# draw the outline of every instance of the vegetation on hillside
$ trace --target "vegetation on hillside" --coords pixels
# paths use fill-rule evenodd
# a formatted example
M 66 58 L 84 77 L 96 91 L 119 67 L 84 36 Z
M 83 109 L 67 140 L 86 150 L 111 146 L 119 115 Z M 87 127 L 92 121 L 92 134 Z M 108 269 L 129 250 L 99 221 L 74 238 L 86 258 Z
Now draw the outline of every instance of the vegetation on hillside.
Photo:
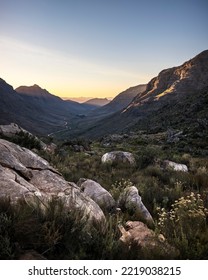
M 179 250 L 179 259 L 208 259 L 208 215 L 207 211 L 208 205 L 208 160 L 203 154 L 204 147 L 199 148 L 197 153 L 193 143 L 189 144 L 190 139 L 185 141 L 183 145 L 190 147 L 189 152 L 181 149 L 181 142 L 167 143 L 167 138 L 165 133 L 147 134 L 137 132 L 131 137 L 127 137 L 123 140 L 111 142 L 108 146 L 102 140 L 90 143 L 83 140 L 68 141 L 64 144 L 60 142 L 55 154 L 50 154 L 43 151 L 38 152 L 63 174 L 66 180 L 76 182 L 81 178 L 87 178 L 97 181 L 117 199 L 121 191 L 127 186 L 137 186 L 144 204 L 150 212 L 156 223 L 155 232 L 164 234 L 170 244 Z M 43 213 L 38 205 L 35 209 L 21 201 L 15 206 L 6 201 L 0 201 L 0 259 L 17 259 L 22 252 L 34 250 L 46 258 L 51 259 L 141 259 L 145 257 L 135 250 L 123 246 L 119 240 L 120 234 L 118 227 L 119 222 L 124 225 L 127 220 L 134 220 L 134 215 L 128 213 L 107 215 L 107 226 L 102 232 L 95 224 L 89 232 L 85 223 L 80 223 L 79 213 L 64 214 L 63 205 L 54 201 L 49 202 L 47 212 Z M 101 157 L 106 151 L 121 150 L 131 152 L 136 156 L 136 165 L 115 164 L 111 165 L 101 163 Z M 164 169 L 162 164 L 165 159 L 185 164 L 190 168 L 188 173 Z M 82 145 L 85 149 L 81 152 L 74 152 L 73 145 Z M 152 258 L 150 253 L 148 258 Z

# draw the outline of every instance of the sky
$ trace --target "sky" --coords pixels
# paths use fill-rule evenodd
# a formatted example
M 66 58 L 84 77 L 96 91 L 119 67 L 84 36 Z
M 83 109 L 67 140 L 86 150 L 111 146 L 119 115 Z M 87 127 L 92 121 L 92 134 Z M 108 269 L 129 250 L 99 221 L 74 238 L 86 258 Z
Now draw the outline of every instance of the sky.
M 208 0 L 202 0 L 107 0 L 0 0 L 0 77 L 15 88 L 21 85 L 29 85 L 37 84 L 52 93 L 64 97 L 113 97 L 123 90 L 136 85 L 146 83 L 155 76 L 163 69 L 179 65 L 195 56 L 202 51 L 208 48 Z

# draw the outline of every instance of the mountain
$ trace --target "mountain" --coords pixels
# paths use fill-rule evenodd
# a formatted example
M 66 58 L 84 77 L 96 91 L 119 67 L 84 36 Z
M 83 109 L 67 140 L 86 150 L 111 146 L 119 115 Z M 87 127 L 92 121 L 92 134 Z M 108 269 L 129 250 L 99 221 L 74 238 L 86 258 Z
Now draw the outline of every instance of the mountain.
M 85 135 L 85 133 L 90 136 L 94 134 L 94 126 L 96 131 L 97 129 L 99 135 L 103 131 L 99 128 L 102 127 L 102 120 L 105 120 L 104 121 L 109 117 L 110 124 L 108 125 L 113 127 L 114 124 L 111 123 L 111 115 L 112 115 L 119 111 L 124 109 L 127 105 L 131 104 L 130 103 L 136 95 L 142 92 L 146 89 L 146 85 L 137 85 L 139 86 L 132 87 L 124 91 L 119 94 L 111 101 L 107 104 L 103 106 L 90 111 L 84 118 L 80 119 L 74 121 L 74 125 L 72 130 L 68 131 L 64 135 L 64 137 L 75 137 Z M 91 135 L 91 131 L 92 129 L 92 133 Z M 98 125 L 99 127 L 96 126 Z
M 92 112 L 91 114 L 102 115 L 108 115 L 119 111 L 123 109 L 128 106 L 135 96 L 142 92 L 146 89 L 146 85 L 140 85 L 132 87 L 131 87 L 117 95 L 114 99 L 104 106 Z
M 36 85 L 30 86 L 21 86 L 15 89 L 24 99 L 32 103 L 37 106 L 42 107 L 51 111 L 52 110 L 59 113 L 63 114 L 63 111 L 70 111 L 71 114 L 78 114 L 85 113 L 89 110 L 88 109 L 87 105 L 86 107 L 79 103 L 74 101 L 69 100 L 65 101 L 61 99 L 61 98 L 50 93 L 45 89 L 43 89 L 39 86 L 35 84 Z
M 161 131 L 173 126 L 179 128 L 191 125 L 197 125 L 199 119 L 208 119 L 207 113 L 208 95 L 208 49 L 180 66 L 163 70 L 154 78 L 148 83 L 145 91 L 139 93 L 127 107 L 114 114 L 96 122 L 83 133 L 87 136 L 92 136 L 96 137 L 111 133 L 118 133 L 127 132 L 131 130 L 136 130 Z
M 13 89 L 13 87 L 8 84 L 2 79 L 0 79 L 0 104 L 1 108 L 0 117 L 0 123 L 3 124 L 8 124 L 12 122 L 17 122 L 15 123 L 22 124 L 26 128 L 38 126 L 41 127 L 41 120 L 40 122 L 34 117 L 39 113 L 35 111 L 32 105 L 26 102 L 25 102 L 23 98 Z
M 93 105 L 97 107 L 101 107 L 109 103 L 110 101 L 109 99 L 105 98 L 93 98 L 91 99 L 90 99 L 84 102 L 84 104 Z
M 25 129 L 33 133 L 40 135 L 47 135 L 52 133 L 56 131 L 64 130 L 68 129 L 70 123 L 73 118 L 80 114 L 85 114 L 92 108 L 88 108 L 88 107 L 73 101 L 65 101 L 43 89 L 37 85 L 29 86 L 22 86 L 14 90 L 12 86 L 8 84 L 2 79 L 0 79 L 0 104 L 1 108 L 0 117 L 0 124 L 8 124 L 12 122 L 16 123 L 21 126 Z

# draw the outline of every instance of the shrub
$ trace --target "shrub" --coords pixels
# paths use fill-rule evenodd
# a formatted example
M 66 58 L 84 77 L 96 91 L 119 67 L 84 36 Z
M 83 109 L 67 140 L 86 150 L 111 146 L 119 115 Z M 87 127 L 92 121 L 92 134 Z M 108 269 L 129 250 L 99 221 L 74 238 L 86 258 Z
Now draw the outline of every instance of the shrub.
M 203 202 L 199 194 L 192 193 L 186 197 L 182 197 L 178 200 L 172 205 L 172 209 L 168 211 L 163 208 L 159 208 L 159 215 L 158 226 L 160 230 L 168 239 L 172 244 L 178 248 L 180 252 L 180 256 L 183 260 L 185 258 L 199 259 L 204 257 L 207 255 L 208 243 L 208 237 L 204 238 L 208 232 L 206 220 L 208 214 L 208 210 L 204 207 Z
M 18 133 L 13 137 L 8 139 L 8 140 L 26 148 L 31 149 L 35 149 L 39 150 L 41 149 L 41 145 L 39 140 L 34 136 L 26 132 L 21 131 Z
M 116 181 L 115 183 L 111 185 L 111 187 L 109 191 L 115 200 L 117 201 L 120 195 L 123 191 L 125 188 L 133 186 L 133 184 L 130 180 L 126 180 L 122 178 L 120 181 Z
M 148 147 L 142 147 L 142 149 L 141 150 L 137 152 L 137 167 L 141 169 L 145 168 L 149 165 L 153 164 L 158 157 L 160 157 L 161 153 L 161 149 L 158 147 L 150 146 L 146 146 Z

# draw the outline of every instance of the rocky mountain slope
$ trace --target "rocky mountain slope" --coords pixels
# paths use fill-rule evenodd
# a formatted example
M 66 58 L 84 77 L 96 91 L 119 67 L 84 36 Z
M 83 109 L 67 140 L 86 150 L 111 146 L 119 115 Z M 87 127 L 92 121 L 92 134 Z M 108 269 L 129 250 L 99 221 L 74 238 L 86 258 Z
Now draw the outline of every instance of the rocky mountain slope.
M 96 137 L 115 132 L 119 133 L 137 129 L 154 130 L 162 131 L 172 126 L 179 128 L 190 125 L 196 125 L 202 119 L 205 124 L 208 118 L 207 114 L 208 94 L 208 51 L 204 51 L 192 59 L 177 67 L 175 67 L 161 71 L 158 76 L 152 79 L 147 85 L 146 90 L 138 94 L 130 104 L 126 108 L 115 114 L 105 118 L 93 125 L 84 135 L 87 135 Z M 102 125 L 102 131 L 100 128 Z
M 145 91 L 146 87 L 146 85 L 142 85 L 144 84 L 133 87 L 131 87 L 124 91 L 120 93 L 110 102 L 101 108 L 96 110 L 92 112 L 92 114 L 101 115 L 108 115 L 119 111 L 125 108 L 132 102 L 133 98 L 144 91 Z

